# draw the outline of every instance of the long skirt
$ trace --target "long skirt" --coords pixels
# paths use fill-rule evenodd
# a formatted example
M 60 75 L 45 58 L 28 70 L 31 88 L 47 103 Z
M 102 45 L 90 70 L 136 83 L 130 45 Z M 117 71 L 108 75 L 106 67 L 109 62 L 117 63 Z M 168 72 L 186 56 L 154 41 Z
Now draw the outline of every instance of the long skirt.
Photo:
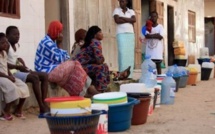
M 110 83 L 110 79 L 109 70 L 108 66 L 105 64 L 98 65 L 94 64 L 87 64 L 89 65 L 84 65 L 83 67 L 84 69 L 92 80 L 93 85 L 95 86 L 97 90 L 102 91 L 106 90 L 107 89 L 107 85 Z
M 131 70 L 130 70 L 131 72 L 129 78 L 132 78 L 133 74 L 134 64 L 134 60 L 135 44 L 135 37 L 133 33 L 124 33 L 120 34 L 117 34 L 118 53 L 118 62 L 119 70 L 120 72 L 126 69 L 130 66 L 131 66 Z

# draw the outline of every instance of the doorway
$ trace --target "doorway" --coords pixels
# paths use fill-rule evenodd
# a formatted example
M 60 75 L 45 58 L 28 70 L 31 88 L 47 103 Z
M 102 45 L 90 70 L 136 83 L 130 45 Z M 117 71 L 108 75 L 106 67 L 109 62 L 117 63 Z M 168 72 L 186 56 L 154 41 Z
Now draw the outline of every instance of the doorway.
M 167 51 L 168 55 L 168 66 L 170 66 L 174 64 L 174 49 L 172 43 L 173 45 L 174 37 L 174 8 L 172 6 L 168 6 L 167 9 L 167 29 L 168 27 L 167 31 L 168 45 L 168 53 Z
M 215 18 L 211 17 L 213 18 L 205 18 L 205 47 L 208 47 L 209 49 L 209 55 L 211 56 L 215 55 Z

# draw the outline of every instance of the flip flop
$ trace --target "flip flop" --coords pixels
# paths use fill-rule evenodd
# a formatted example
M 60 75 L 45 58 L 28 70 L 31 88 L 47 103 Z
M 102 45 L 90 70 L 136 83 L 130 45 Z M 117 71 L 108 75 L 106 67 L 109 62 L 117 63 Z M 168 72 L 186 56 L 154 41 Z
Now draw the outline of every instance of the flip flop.
M 14 115 L 18 118 L 23 119 L 23 120 L 27 118 L 21 113 L 22 114 L 15 113 Z
M 10 121 L 14 120 L 13 116 L 11 115 L 7 116 L 5 115 L 1 117 L 0 116 L 0 120 L 5 121 Z

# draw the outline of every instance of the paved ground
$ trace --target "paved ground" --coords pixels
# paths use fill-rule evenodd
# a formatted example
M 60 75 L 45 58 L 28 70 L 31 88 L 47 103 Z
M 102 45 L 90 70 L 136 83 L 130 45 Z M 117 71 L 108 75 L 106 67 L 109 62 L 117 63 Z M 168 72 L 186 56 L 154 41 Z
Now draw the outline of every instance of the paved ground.
M 176 95 L 175 105 L 163 106 L 163 105 L 159 108 L 155 109 L 153 115 L 149 116 L 146 124 L 137 126 L 133 126 L 128 130 L 124 132 L 116 133 L 117 134 L 215 134 L 215 78 L 205 82 L 200 82 L 195 86 L 188 86 L 183 89 L 179 89 L 179 91 Z M 19 134 L 49 134 L 48 126 L 45 119 L 37 119 L 36 114 L 36 109 L 31 109 L 26 116 L 29 117 L 25 120 L 20 120 L 16 118 L 15 120 L 10 122 L 6 121 L 0 121 L 0 134 L 10 134 L 14 133 Z M 115 134 L 114 132 L 109 134 Z

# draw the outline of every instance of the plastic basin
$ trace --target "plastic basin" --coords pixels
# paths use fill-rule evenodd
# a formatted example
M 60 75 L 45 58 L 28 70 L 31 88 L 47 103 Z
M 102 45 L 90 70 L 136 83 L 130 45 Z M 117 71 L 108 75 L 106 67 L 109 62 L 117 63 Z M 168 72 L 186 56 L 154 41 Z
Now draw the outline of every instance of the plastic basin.
M 138 104 L 140 101 L 134 98 L 130 97 L 128 97 L 128 102 L 124 104 L 114 105 L 109 106 L 108 117 L 108 131 L 111 132 L 117 132 L 124 131 L 130 128 L 131 124 L 131 122 L 133 110 L 134 105 Z

